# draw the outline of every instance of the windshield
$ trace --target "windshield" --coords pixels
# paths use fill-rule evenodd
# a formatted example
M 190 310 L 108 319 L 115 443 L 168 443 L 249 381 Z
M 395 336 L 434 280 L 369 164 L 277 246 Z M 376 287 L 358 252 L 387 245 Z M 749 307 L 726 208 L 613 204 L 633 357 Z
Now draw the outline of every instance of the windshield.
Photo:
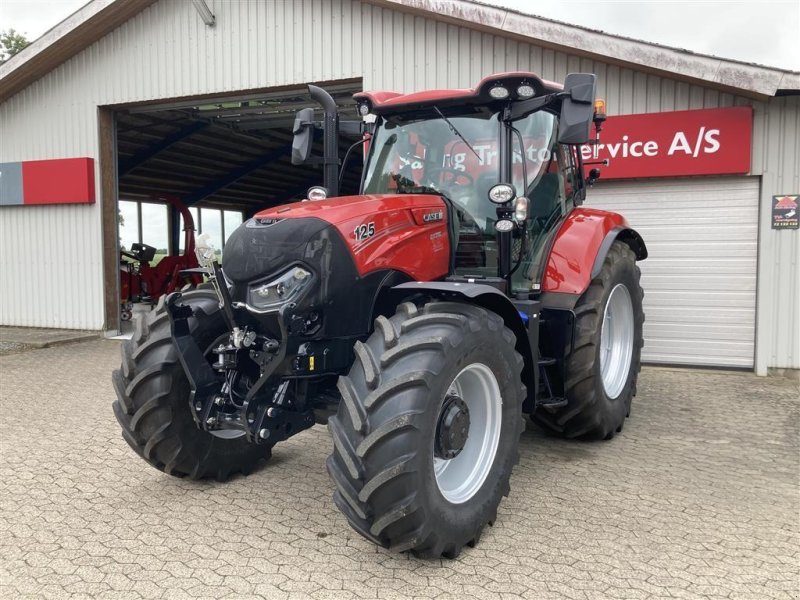
M 364 193 L 440 193 L 445 195 L 484 227 L 487 218 L 494 214 L 494 209 L 487 197 L 488 189 L 499 181 L 497 144 L 499 136 L 498 115 L 479 114 L 464 116 L 448 116 L 447 121 L 434 112 L 429 118 L 395 123 L 390 119 L 383 120 L 373 140 L 374 147 L 364 183 Z M 450 124 L 467 142 L 463 141 L 451 128 Z
M 461 115 L 441 114 L 435 108 L 423 118 L 412 120 L 385 118 L 380 121 L 376 131 L 364 180 L 363 192 L 367 194 L 406 193 L 442 193 L 454 203 L 459 223 L 456 256 L 456 272 L 488 276 L 497 275 L 497 254 L 495 229 L 496 207 L 488 200 L 488 190 L 501 181 L 499 168 L 500 134 L 501 124 L 497 113 L 484 112 Z M 541 180 L 551 159 L 556 119 L 551 113 L 539 111 L 513 123 L 520 135 L 513 134 L 513 182 L 518 192 L 528 195 Z

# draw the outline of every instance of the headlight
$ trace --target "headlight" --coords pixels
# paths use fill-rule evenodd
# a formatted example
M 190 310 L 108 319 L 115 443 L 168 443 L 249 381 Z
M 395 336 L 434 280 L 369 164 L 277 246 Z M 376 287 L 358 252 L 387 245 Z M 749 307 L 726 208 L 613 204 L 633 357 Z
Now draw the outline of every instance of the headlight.
M 308 189 L 306 196 L 308 200 L 313 201 L 318 201 L 327 199 L 327 188 L 320 186 L 313 186 Z
M 503 204 L 512 200 L 515 198 L 516 194 L 514 187 L 510 184 L 500 183 L 491 187 L 488 193 L 490 201 L 496 204 Z
M 295 299 L 307 288 L 312 279 L 312 274 L 300 266 L 292 268 L 278 278 L 265 284 L 256 284 L 251 287 L 249 293 L 249 304 L 255 308 L 262 309 L 278 308 L 285 303 Z
M 529 98 L 534 96 L 535 92 L 534 88 L 529 84 L 523 83 L 517 87 L 517 95 L 522 98 Z
M 495 227 L 498 232 L 506 233 L 512 231 L 514 228 L 514 224 L 512 221 L 504 219 L 505 220 L 500 220 L 496 222 Z
M 503 99 L 509 97 L 509 90 L 505 87 L 499 84 L 489 89 L 489 95 L 494 99 Z

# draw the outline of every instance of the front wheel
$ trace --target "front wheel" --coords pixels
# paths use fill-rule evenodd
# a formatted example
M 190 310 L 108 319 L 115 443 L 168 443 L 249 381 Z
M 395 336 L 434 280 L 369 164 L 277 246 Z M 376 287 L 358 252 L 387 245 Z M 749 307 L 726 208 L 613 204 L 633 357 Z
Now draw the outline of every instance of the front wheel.
M 122 429 L 122 436 L 135 452 L 152 466 L 173 476 L 194 479 L 212 477 L 221 481 L 238 472 L 249 473 L 259 461 L 270 458 L 270 446 L 249 444 L 245 438 L 225 435 L 229 431 L 209 432 L 200 430 L 195 424 L 189 400 L 191 389 L 172 341 L 169 318 L 162 297 L 157 307 L 147 315 L 142 315 L 135 323 L 133 338 L 122 345 L 122 367 L 113 372 L 112 380 L 117 397 L 113 404 L 113 411 Z M 211 356 L 211 349 L 227 331 L 216 296 L 211 290 L 186 291 L 180 300 L 194 310 L 189 322 L 194 337 L 207 356 Z
M 455 557 L 465 544 L 475 545 L 485 524 L 493 524 L 501 498 L 509 493 L 510 472 L 518 460 L 518 441 L 524 425 L 520 412 L 525 393 L 520 377 L 523 361 L 514 348 L 515 338 L 499 316 L 475 305 L 433 301 L 420 310 L 412 303 L 403 303 L 392 318 L 377 317 L 375 331 L 365 343 L 356 343 L 356 360 L 348 376 L 341 377 L 338 385 L 342 398 L 337 415 L 328 421 L 335 448 L 326 465 L 336 485 L 334 500 L 354 528 L 368 539 L 396 551 L 410 550 L 425 557 Z

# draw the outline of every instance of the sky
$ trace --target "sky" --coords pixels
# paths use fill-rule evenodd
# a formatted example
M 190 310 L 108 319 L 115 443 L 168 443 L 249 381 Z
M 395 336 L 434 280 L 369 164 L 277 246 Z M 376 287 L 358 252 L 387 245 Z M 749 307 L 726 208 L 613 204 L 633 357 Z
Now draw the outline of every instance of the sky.
M 120 245 L 129 250 L 133 242 L 142 242 L 160 250 L 168 248 L 168 231 L 166 225 L 168 218 L 166 205 L 146 202 L 141 203 L 142 235 L 144 239 L 139 239 L 139 233 L 137 203 L 123 200 L 119 202 L 119 210 L 122 217 L 122 223 L 119 228 Z M 222 211 L 214 208 L 201 208 L 199 216 L 197 207 L 190 207 L 196 231 L 198 224 L 202 224 L 202 232 L 210 235 L 210 241 L 214 248 L 221 249 L 223 231 L 222 222 L 224 219 L 224 231 L 226 239 L 242 222 L 242 215 L 240 211 L 226 210 Z M 181 232 L 179 241 L 180 249 L 183 249 L 183 219 L 181 218 L 179 227 Z
M 800 71 L 800 44 L 797 39 L 800 28 L 800 0 L 773 0 L 753 1 L 729 0 L 563 0 L 481 0 L 488 3 L 547 18 L 600 30 L 610 33 L 732 59 Z M 0 30 L 13 28 L 26 34 L 29 39 L 35 39 L 85 4 L 86 0 L 0 0 Z M 262 0 L 267 1 L 291 1 L 287 0 Z

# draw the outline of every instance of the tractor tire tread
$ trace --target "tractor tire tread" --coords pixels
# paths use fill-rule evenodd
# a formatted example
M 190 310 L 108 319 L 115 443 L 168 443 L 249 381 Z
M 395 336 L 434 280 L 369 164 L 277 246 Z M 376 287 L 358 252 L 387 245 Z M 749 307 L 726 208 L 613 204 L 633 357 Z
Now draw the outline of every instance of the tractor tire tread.
M 531 419 L 544 429 L 568 438 L 611 439 L 621 429 L 625 419 L 629 414 L 632 397 L 636 395 L 636 387 L 640 364 L 640 351 L 643 344 L 641 333 L 641 324 L 645 320 L 641 302 L 643 292 L 639 283 L 640 270 L 636 265 L 634 252 L 623 242 L 615 241 L 610 248 L 599 274 L 592 281 L 575 306 L 575 337 L 572 353 L 567 361 L 567 373 L 564 385 L 564 394 L 568 401 L 566 406 L 550 411 L 535 410 Z M 635 289 L 629 289 L 633 302 L 635 322 L 639 323 L 633 345 L 633 356 L 631 360 L 632 378 L 628 389 L 620 393 L 626 405 L 623 410 L 619 409 L 610 410 L 598 389 L 602 384 L 599 379 L 599 368 L 596 349 L 599 344 L 599 329 L 602 323 L 607 288 L 611 287 L 614 270 L 620 262 L 630 263 Z
M 225 440 L 198 429 L 195 424 L 188 401 L 188 385 L 172 342 L 169 319 L 162 296 L 156 308 L 146 315 L 136 315 L 132 339 L 122 344 L 121 368 L 112 373 L 112 382 L 117 397 L 111 407 L 122 429 L 122 437 L 135 452 L 155 468 L 173 476 L 194 479 L 214 478 L 225 479 L 236 473 L 250 473 L 255 465 L 270 457 L 271 447 L 248 444 L 244 439 Z M 201 326 L 199 320 L 209 318 L 218 310 L 214 293 L 209 290 L 190 290 L 182 294 L 182 301 L 191 303 L 195 317 L 190 322 L 193 330 Z
M 379 317 L 375 319 L 375 334 L 365 343 L 357 342 L 354 347 L 356 359 L 349 375 L 340 377 L 339 386 L 344 400 L 337 415 L 327 420 L 335 448 L 326 463 L 328 473 L 335 482 L 334 501 L 354 529 L 370 540 L 393 551 L 410 551 L 421 557 L 457 556 L 463 546 L 475 543 L 479 539 L 484 526 L 496 518 L 496 506 L 474 531 L 460 533 L 461 539 L 443 541 L 428 522 L 417 491 L 393 493 L 407 486 L 407 478 L 416 472 L 415 462 L 419 453 L 416 447 L 385 463 L 373 466 L 370 462 L 374 452 L 383 452 L 419 429 L 423 406 L 433 383 L 444 366 L 448 349 L 462 343 L 468 332 L 482 329 L 498 333 L 513 351 L 516 338 L 498 315 L 472 305 L 450 302 L 431 302 L 420 308 L 412 302 L 404 302 L 396 307 L 393 318 Z M 504 496 L 509 492 L 510 466 L 499 484 Z M 509 362 L 519 378 L 523 365 L 521 356 Z M 385 408 L 406 406 L 412 396 L 416 405 L 394 412 Z M 520 460 L 517 450 L 508 458 L 511 466 Z M 423 368 L 408 368 L 417 355 Z M 525 423 L 520 414 L 517 436 L 524 431 Z M 525 388 L 519 380 L 519 400 L 521 406 Z M 443 327 L 448 335 L 441 335 Z

